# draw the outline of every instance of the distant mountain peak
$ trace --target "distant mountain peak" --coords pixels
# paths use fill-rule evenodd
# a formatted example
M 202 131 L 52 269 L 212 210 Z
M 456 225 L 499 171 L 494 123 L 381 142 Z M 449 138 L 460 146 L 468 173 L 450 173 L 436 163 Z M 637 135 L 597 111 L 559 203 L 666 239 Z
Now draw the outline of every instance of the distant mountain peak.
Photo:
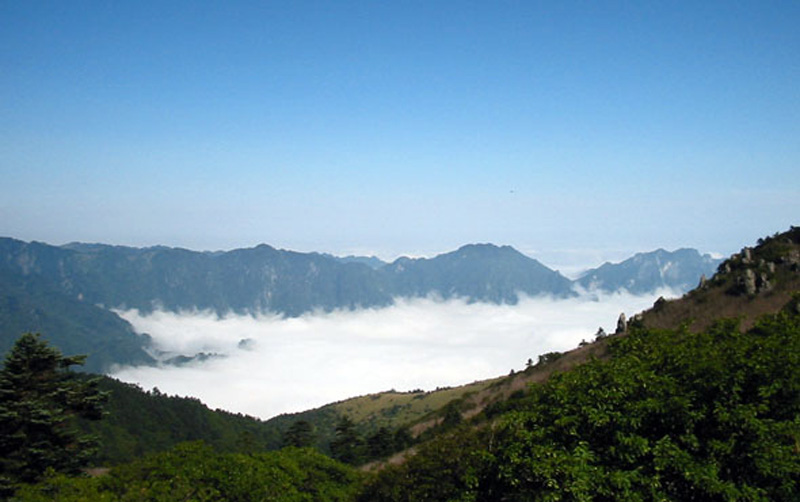
M 492 243 L 471 243 L 460 246 L 456 251 L 481 250 L 499 250 L 503 248 L 510 248 L 510 246 L 499 246 Z
M 649 252 L 636 253 L 633 257 L 618 263 L 606 262 L 598 268 L 586 271 L 576 280 L 576 284 L 588 290 L 617 291 L 623 289 L 635 294 L 649 293 L 666 288 L 685 293 L 696 286 L 700 277 L 712 275 L 722 260 L 712 258 L 709 254 L 701 255 L 696 249 L 682 248 L 671 252 L 660 248 Z
M 475 243 L 461 246 L 455 251 L 434 257 L 434 259 L 440 256 L 454 255 L 479 258 L 488 258 L 490 259 L 504 257 L 512 257 L 523 258 L 529 260 L 538 261 L 525 255 L 510 245 L 498 245 L 491 243 Z

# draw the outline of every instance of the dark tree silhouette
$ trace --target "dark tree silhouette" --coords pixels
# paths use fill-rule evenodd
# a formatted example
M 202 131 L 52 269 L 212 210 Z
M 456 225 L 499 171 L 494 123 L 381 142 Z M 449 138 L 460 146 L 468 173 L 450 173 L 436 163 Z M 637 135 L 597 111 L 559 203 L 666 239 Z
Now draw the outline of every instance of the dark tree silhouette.
M 86 356 L 64 356 L 37 335 L 28 333 L 21 336 L 7 355 L 0 376 L 0 496 L 9 494 L 17 483 L 38 481 L 48 468 L 59 472 L 74 473 L 84 466 L 94 451 L 94 444 L 91 438 L 81 433 L 76 424 L 77 417 L 93 420 L 100 419 L 106 395 L 97 389 L 97 381 L 69 371 L 70 366 L 83 364 Z
M 357 465 L 363 461 L 364 457 L 364 441 L 356 430 L 354 422 L 348 416 L 344 416 L 339 422 L 336 427 L 334 440 L 330 443 L 330 447 L 333 458 L 342 462 L 353 465 Z
M 292 424 L 287 431 L 284 437 L 284 446 L 305 447 L 312 447 L 315 443 L 315 436 L 313 426 L 308 421 L 300 420 Z

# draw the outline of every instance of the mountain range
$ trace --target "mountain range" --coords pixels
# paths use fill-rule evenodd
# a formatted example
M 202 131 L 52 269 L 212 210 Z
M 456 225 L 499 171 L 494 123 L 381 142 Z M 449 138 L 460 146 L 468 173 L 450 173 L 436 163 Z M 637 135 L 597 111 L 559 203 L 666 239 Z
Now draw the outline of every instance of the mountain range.
M 263 244 L 255 247 L 224 252 L 200 252 L 162 246 L 143 248 L 77 243 L 58 246 L 0 237 L 0 351 L 5 352 L 23 331 L 40 331 L 66 353 L 90 353 L 88 370 L 100 371 L 115 363 L 138 364 L 153 362 L 146 350 L 148 336 L 135 333 L 130 325 L 108 309 L 155 311 L 211 310 L 221 314 L 230 312 L 247 314 L 276 313 L 292 317 L 313 311 L 388 306 L 397 298 L 434 296 L 442 299 L 463 298 L 471 302 L 516 303 L 521 295 L 548 295 L 560 298 L 575 296 L 577 288 L 610 292 L 625 290 L 638 294 L 668 288 L 682 293 L 698 283 L 702 275 L 711 276 L 721 261 L 692 249 L 643 253 L 617 264 L 608 263 L 588 271 L 574 281 L 509 246 L 473 244 L 430 258 L 400 258 L 388 264 L 374 257 L 338 256 L 282 250 Z
M 202 439 L 224 450 L 235 448 L 238 435 L 245 434 L 251 447 L 274 449 L 283 446 L 288 431 L 296 424 L 309 425 L 319 450 L 329 453 L 329 446 L 336 436 L 337 425 L 346 417 L 353 420 L 362 436 L 369 437 L 383 430 L 398 431 L 406 430 L 418 441 L 434 437 L 444 430 L 449 412 L 457 409 L 463 419 L 480 418 L 481 413 L 491 417 L 514 404 L 531 385 L 541 384 L 557 373 L 565 373 L 595 359 L 610 359 L 609 343 L 624 337 L 634 325 L 661 330 L 677 330 L 695 333 L 707 329 L 722 318 L 736 318 L 743 329 L 750 329 L 761 316 L 783 310 L 796 315 L 800 312 L 800 228 L 790 232 L 763 241 L 756 248 L 746 248 L 724 261 L 718 268 L 718 272 L 680 298 L 657 301 L 654 306 L 630 319 L 623 331 L 607 336 L 603 335 L 568 352 L 539 354 L 536 364 L 530 359 L 524 370 L 458 387 L 449 387 L 427 392 L 420 390 L 405 392 L 390 391 L 351 398 L 299 413 L 278 416 L 266 421 L 208 409 L 196 399 L 164 395 L 155 390 L 151 392 L 107 378 L 102 380 L 102 388 L 111 392 L 110 413 L 102 428 L 91 426 L 89 431 L 103 437 L 102 460 L 118 462 L 130 460 L 138 453 L 158 451 L 185 440 Z M 402 462 L 401 454 L 389 463 Z

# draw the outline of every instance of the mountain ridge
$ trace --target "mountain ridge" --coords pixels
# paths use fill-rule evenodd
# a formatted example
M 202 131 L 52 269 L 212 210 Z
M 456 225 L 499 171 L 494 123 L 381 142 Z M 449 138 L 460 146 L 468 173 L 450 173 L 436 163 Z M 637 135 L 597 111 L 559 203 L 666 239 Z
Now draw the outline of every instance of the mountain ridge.
M 699 251 L 689 248 L 680 248 L 674 251 L 670 251 L 660 248 L 650 252 L 640 252 L 629 258 L 618 263 L 606 262 L 598 268 L 587 270 L 576 279 L 575 283 L 586 289 L 596 289 L 608 292 L 624 289 L 633 294 L 640 294 L 666 287 L 685 292 L 697 285 L 700 278 L 713 272 L 722 261 L 707 253 L 701 255 Z
M 433 296 L 443 299 L 463 298 L 470 302 L 517 303 L 521 295 L 550 295 L 561 299 L 575 296 L 574 286 L 578 284 L 510 246 L 485 243 L 463 245 L 454 251 L 429 258 L 402 257 L 379 266 L 376 258 L 344 257 L 278 249 L 267 244 L 221 252 L 195 251 L 164 246 L 141 248 L 75 242 L 60 246 L 0 237 L 0 325 L 3 329 L 0 351 L 6 351 L 20 331 L 39 330 L 59 347 L 91 355 L 87 367 L 94 371 L 111 364 L 153 362 L 144 349 L 149 337 L 135 334 L 130 324 L 108 311 L 135 309 L 145 313 L 160 309 L 169 311 L 210 310 L 220 315 L 272 313 L 293 317 L 314 311 L 384 307 L 391 305 L 395 299 Z M 112 354 L 104 338 L 114 339 L 130 349 L 130 355 Z M 82 323 L 76 323 L 65 314 L 70 311 L 82 311 Z M 610 270 L 628 270 L 618 265 L 603 265 Z M 639 280 L 639 289 L 647 286 Z

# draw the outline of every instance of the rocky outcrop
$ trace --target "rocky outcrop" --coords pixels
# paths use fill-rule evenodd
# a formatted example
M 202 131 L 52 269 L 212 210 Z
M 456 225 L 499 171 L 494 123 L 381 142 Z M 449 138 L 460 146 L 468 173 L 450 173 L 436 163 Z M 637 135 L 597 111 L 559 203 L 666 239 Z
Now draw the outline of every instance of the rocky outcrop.
M 745 247 L 738 253 L 733 255 L 719 266 L 717 275 L 710 281 L 701 281 L 700 288 L 712 283 L 715 285 L 726 284 L 728 294 L 753 296 L 772 291 L 781 274 L 800 271 L 800 252 L 797 248 L 796 238 L 800 238 L 800 229 L 793 227 L 791 231 L 780 237 L 773 237 L 759 240 L 759 244 L 756 248 Z
M 757 278 L 755 272 L 751 269 L 748 268 L 738 277 L 736 283 L 740 290 L 744 291 L 745 294 L 750 295 L 755 295 L 757 291 L 757 283 L 756 285 Z
M 625 332 L 627 328 L 627 322 L 625 314 L 624 313 L 620 313 L 617 323 L 615 334 L 621 334 Z

